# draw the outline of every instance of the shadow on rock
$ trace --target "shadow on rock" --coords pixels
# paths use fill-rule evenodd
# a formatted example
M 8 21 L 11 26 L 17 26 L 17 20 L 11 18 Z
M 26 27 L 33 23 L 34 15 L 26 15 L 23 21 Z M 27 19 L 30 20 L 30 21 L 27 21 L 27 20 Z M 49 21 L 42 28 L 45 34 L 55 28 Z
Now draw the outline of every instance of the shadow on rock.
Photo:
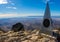
M 12 28 L 13 31 L 16 32 L 20 31 L 24 31 L 24 25 L 21 23 L 17 23 L 13 25 Z

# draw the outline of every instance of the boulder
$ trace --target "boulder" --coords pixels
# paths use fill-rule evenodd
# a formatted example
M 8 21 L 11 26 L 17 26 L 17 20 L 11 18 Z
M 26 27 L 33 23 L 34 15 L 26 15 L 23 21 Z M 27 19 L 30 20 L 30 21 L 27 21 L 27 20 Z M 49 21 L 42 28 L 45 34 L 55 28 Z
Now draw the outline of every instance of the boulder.
M 12 26 L 12 30 L 15 32 L 20 31 L 24 31 L 24 25 L 21 23 L 17 23 Z

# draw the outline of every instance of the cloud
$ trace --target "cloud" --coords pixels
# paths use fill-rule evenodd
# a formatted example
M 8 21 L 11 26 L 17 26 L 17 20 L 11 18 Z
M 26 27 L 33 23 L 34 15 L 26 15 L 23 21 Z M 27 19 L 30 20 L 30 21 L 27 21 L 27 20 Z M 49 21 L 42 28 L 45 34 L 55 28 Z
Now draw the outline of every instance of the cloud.
M 51 0 L 46 0 L 46 2 L 49 2 Z
M 8 2 L 12 5 L 14 5 L 16 4 L 11 1 Z
M 14 5 L 16 4 L 12 3 L 10 4 Z
M 50 2 L 50 0 L 43 0 L 44 3 Z
M 16 5 L 10 0 L 0 0 L 0 4 L 8 4 L 8 3 L 12 5 Z
M 0 0 L 0 4 L 2 5 L 2 4 L 6 5 L 4 4 L 8 4 L 10 5 L 5 7 L 7 8 L 12 9 L 18 9 L 14 6 L 16 5 L 10 0 Z
M 7 4 L 9 2 L 6 0 L 0 0 L 0 4 Z
M 54 4 L 55 2 L 51 0 L 43 0 L 43 3 L 47 4 L 45 3 L 49 2 L 49 4 Z
M 0 0 L 0 4 L 8 4 L 10 6 L 6 6 L 6 8 L 13 9 L 18 9 L 15 7 L 15 3 L 14 3 L 10 0 Z
M 18 8 L 12 6 L 10 7 L 5 7 L 11 9 L 16 9 Z

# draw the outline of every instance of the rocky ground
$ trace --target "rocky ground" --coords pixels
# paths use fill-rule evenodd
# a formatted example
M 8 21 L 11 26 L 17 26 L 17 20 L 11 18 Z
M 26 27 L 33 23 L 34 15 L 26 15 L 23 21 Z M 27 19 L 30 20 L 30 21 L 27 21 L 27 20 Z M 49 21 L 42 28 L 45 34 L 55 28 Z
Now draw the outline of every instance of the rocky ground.
M 41 35 L 39 30 L 34 30 L 32 31 L 22 31 L 16 32 L 10 31 L 5 33 L 1 31 L 0 32 L 0 42 L 54 42 L 56 41 L 50 38 L 45 37 Z

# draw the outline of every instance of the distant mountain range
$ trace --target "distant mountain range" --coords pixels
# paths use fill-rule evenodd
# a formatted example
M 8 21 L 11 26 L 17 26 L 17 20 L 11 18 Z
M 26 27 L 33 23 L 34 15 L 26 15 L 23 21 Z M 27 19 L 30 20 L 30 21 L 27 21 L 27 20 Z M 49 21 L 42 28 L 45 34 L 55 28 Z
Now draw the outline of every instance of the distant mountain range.
M 43 18 L 43 16 L 27 16 L 25 17 L 13 17 L 16 18 Z M 50 16 L 53 18 L 60 18 L 60 16 Z M 11 18 L 0 18 L 1 19 L 5 20 L 4 19 L 6 20 L 7 19 L 13 19 Z
M 22 23 L 25 27 L 27 29 L 28 27 L 29 30 L 35 28 L 41 28 L 41 26 L 42 18 L 44 17 L 40 16 L 30 16 L 28 17 L 27 17 L 23 18 L 25 17 L 21 18 L 23 17 L 19 18 L 21 17 L 15 18 L 8 18 L 0 19 L 0 28 L 1 28 L 5 30 L 9 30 L 12 26 L 12 25 L 17 23 L 18 22 Z M 55 25 L 53 26 L 57 27 L 60 27 L 60 18 L 58 17 L 53 16 L 52 18 L 54 18 L 53 21 Z M 6 29 L 4 29 L 4 28 L 5 28 Z
M 37 17 L 42 18 L 43 18 L 43 16 L 27 16 L 33 18 L 39 18 Z M 60 16 L 50 16 L 53 18 L 60 18 Z

